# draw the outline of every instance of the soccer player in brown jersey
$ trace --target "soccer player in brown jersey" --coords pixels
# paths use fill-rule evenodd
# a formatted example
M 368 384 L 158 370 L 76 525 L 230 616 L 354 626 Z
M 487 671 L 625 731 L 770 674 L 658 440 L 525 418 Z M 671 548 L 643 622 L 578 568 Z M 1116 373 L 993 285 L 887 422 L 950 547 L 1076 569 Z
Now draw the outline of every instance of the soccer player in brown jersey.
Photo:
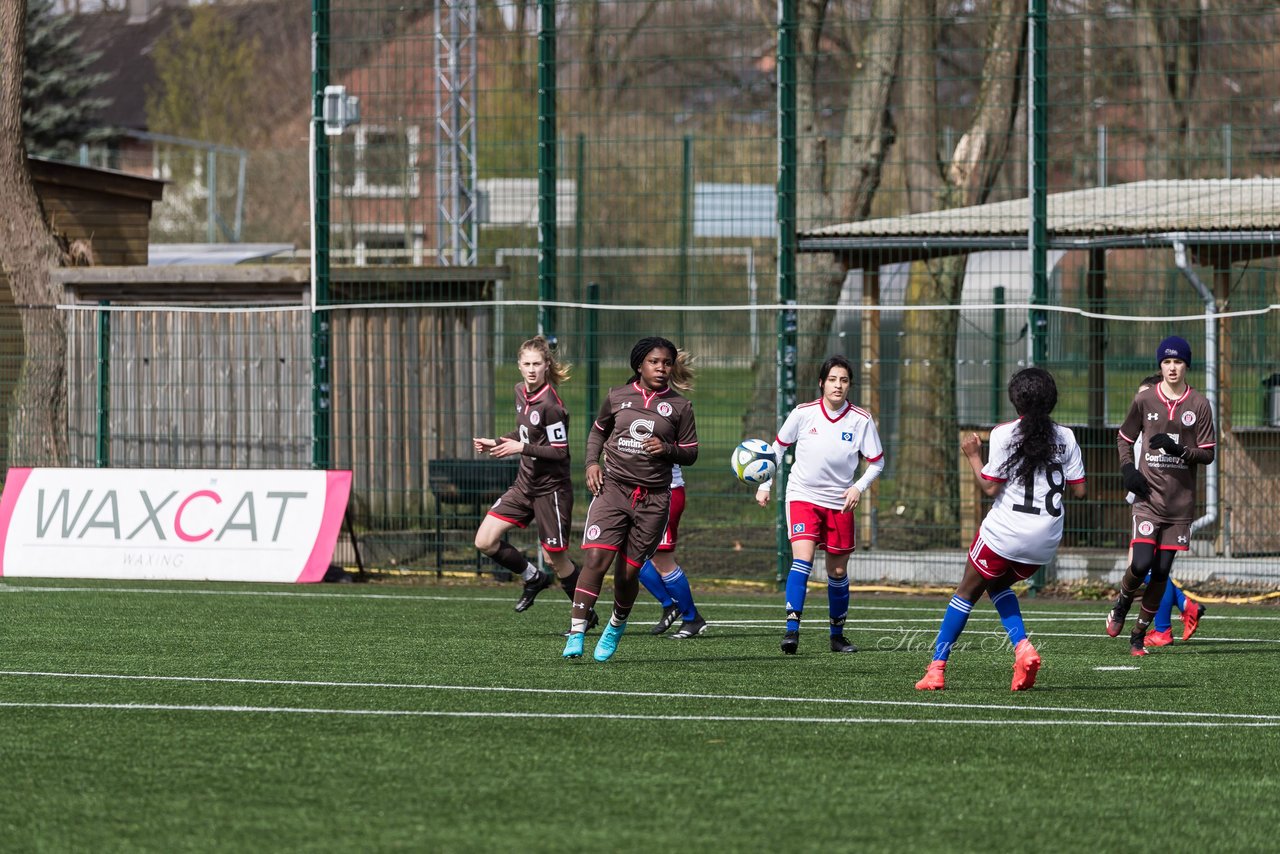
M 605 662 L 614 654 L 639 591 L 638 569 L 656 553 L 668 520 L 673 465 L 690 466 L 698 457 L 698 443 L 692 404 L 675 390 L 691 386 L 692 372 L 687 356 L 665 337 L 642 338 L 632 349 L 629 362 L 634 373 L 628 384 L 610 389 L 598 412 L 587 441 L 586 484 L 593 497 L 584 525 L 583 549 L 587 554 L 575 594 L 570 630 L 562 656 L 580 659 L 590 611 L 598 599 L 605 574 L 612 563 L 614 570 L 614 602 L 611 616 L 594 650 L 594 659 Z M 605 465 L 599 464 L 603 452 Z
M 1162 381 L 1136 395 L 1117 437 L 1123 483 L 1137 497 L 1133 505 L 1132 560 L 1122 580 L 1120 593 L 1106 619 L 1106 633 L 1113 638 L 1123 629 L 1128 611 L 1149 570 L 1152 575 L 1141 600 L 1140 614 L 1130 635 L 1130 653 L 1135 656 L 1147 655 L 1145 636 L 1162 598 L 1175 555 L 1188 549 L 1194 512 L 1197 468 L 1214 462 L 1216 438 L 1212 412 L 1207 399 L 1186 384 L 1186 372 L 1191 366 L 1191 347 L 1183 338 L 1172 336 L 1162 340 L 1155 353 Z M 1142 438 L 1141 456 L 1135 455 L 1134 445 Z
M 1189 598 L 1170 575 L 1160 605 L 1152 622 L 1152 628 L 1147 634 L 1144 642 L 1147 647 L 1168 645 L 1173 642 L 1172 629 L 1172 612 L 1175 604 L 1182 615 L 1183 623 L 1182 641 L 1188 640 L 1197 631 L 1200 621 L 1207 609 L 1204 605 Z M 1139 394 L 1160 382 L 1162 378 L 1159 372 L 1143 379 L 1137 390 Z M 1135 456 L 1141 452 L 1141 438 L 1134 443 Z M 1136 498 L 1132 492 L 1125 497 L 1131 505 Z M 1129 563 L 1132 563 L 1132 545 L 1129 549 Z M 1145 580 L 1150 581 L 1150 571 Z
M 557 360 L 547 340 L 539 336 L 524 342 L 519 348 L 517 364 L 523 381 L 514 386 L 517 429 L 496 439 L 485 437 L 472 438 L 475 451 L 496 458 L 519 457 L 520 463 L 515 483 L 490 508 L 475 536 L 475 548 L 524 580 L 524 588 L 514 610 L 521 613 L 532 605 L 537 595 L 552 583 L 552 576 L 540 570 L 503 537 L 511 528 L 536 523 L 544 556 L 568 597 L 572 599 L 579 572 L 568 556 L 568 541 L 573 503 L 568 442 L 569 416 L 555 389 L 569 377 L 569 366 Z

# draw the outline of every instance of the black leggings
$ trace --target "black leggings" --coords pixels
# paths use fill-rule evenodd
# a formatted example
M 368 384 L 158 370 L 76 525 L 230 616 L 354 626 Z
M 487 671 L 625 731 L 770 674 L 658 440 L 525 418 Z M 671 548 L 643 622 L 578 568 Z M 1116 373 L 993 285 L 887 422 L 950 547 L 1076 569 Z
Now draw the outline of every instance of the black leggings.
M 1149 570 L 1152 574 L 1153 583 L 1157 578 L 1167 579 L 1173 563 L 1176 552 L 1172 550 L 1166 549 L 1157 551 L 1155 545 L 1151 543 L 1133 543 L 1132 567 L 1140 584 Z
M 1151 579 L 1144 593 L 1141 607 L 1143 611 L 1153 614 L 1158 608 L 1168 580 L 1176 553 L 1174 550 L 1165 549 L 1157 551 L 1155 545 L 1150 543 L 1134 543 L 1131 567 L 1123 583 L 1123 587 L 1132 596 L 1142 584 L 1149 570 L 1151 574 Z

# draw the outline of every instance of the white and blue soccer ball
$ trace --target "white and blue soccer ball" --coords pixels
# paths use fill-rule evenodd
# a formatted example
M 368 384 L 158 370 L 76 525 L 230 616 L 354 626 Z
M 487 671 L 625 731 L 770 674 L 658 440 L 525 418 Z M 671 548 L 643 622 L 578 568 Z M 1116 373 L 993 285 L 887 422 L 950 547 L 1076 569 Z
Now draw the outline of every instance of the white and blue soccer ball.
M 774 477 L 777 467 L 772 449 L 768 443 L 758 439 L 745 439 L 734 449 L 731 459 L 731 467 L 736 477 L 745 484 L 759 485 Z

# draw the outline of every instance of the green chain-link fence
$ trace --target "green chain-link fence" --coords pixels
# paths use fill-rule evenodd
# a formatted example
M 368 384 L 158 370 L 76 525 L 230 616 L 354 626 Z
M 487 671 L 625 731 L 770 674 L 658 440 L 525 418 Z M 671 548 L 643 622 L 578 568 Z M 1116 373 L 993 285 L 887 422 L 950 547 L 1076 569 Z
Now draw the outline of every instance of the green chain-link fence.
M 790 405 L 817 397 L 816 368 L 828 354 L 845 353 L 858 367 L 853 398 L 877 417 L 888 467 L 860 512 L 855 578 L 942 581 L 954 578 L 983 506 L 958 453 L 959 438 L 1013 416 L 1003 388 L 1013 371 L 1035 361 L 1054 372 L 1062 395 L 1056 418 L 1075 429 L 1086 451 L 1090 499 L 1070 505 L 1058 579 L 1111 579 L 1130 537 L 1115 445 L 1116 430 L 1164 335 L 1182 334 L 1196 352 L 1190 383 L 1212 395 L 1220 434 L 1217 464 L 1201 477 L 1200 519 L 1182 576 L 1275 586 L 1279 576 L 1280 388 L 1280 283 L 1280 123 L 1276 122 L 1280 18 L 1271 4 L 1157 0 L 1126 2 L 744 2 L 740 0 L 382 3 L 365 0 L 314 0 L 316 110 L 328 85 L 359 99 L 359 121 L 330 136 L 318 120 L 309 152 L 302 122 L 290 128 L 297 150 L 248 150 L 244 236 L 297 243 L 308 205 L 317 213 L 315 321 L 242 321 L 247 376 L 264 350 L 291 367 L 243 386 L 246 400 L 287 397 L 303 410 L 286 439 L 310 448 L 309 462 L 354 468 L 358 522 L 375 565 L 433 570 L 445 563 L 476 566 L 470 532 L 510 474 L 475 461 L 469 438 L 511 430 L 516 345 L 542 331 L 576 369 L 562 393 L 572 413 L 571 446 L 579 479 L 587 428 L 604 389 L 627 379 L 626 355 L 636 338 L 661 333 L 696 355 L 700 460 L 686 472 L 689 497 L 678 554 L 692 574 L 770 579 L 778 568 L 777 522 L 728 471 L 729 450 L 745 436 L 770 439 Z M 299 172 L 314 157 L 315 200 Z M 216 420 L 190 426 L 195 433 L 221 432 Z

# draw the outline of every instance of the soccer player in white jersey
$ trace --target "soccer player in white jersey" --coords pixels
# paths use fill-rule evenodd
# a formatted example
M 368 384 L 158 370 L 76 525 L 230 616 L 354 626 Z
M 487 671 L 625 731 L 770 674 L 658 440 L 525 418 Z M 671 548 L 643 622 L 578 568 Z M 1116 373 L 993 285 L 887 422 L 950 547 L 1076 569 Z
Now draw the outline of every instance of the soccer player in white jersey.
M 845 638 L 843 629 L 849 606 L 848 559 L 855 547 L 854 509 L 884 467 L 882 446 L 871 414 L 846 400 L 853 372 L 847 358 L 837 355 L 826 359 L 819 374 L 820 399 L 799 406 L 790 413 L 778 433 L 774 446 L 776 456 L 794 445 L 795 462 L 787 478 L 786 491 L 788 529 L 793 561 L 786 582 L 786 631 L 780 647 L 785 654 L 796 654 L 808 580 L 817 548 L 825 549 L 830 626 L 830 647 L 833 652 L 852 653 L 858 649 Z M 757 491 L 756 500 L 762 507 L 768 503 L 772 481 L 767 481 Z M 865 459 L 868 464 L 861 477 L 857 477 L 860 462 Z
M 949 656 L 966 623 L 972 607 L 985 591 L 992 600 L 1015 654 L 1012 691 L 1028 690 L 1033 686 L 1042 660 L 1028 639 L 1012 583 L 1027 578 L 1053 558 L 1062 537 L 1065 491 L 1080 499 L 1085 495 L 1085 473 L 1080 449 L 1072 431 L 1055 423 L 1050 416 L 1057 402 L 1056 385 L 1050 373 L 1040 368 L 1025 368 L 1009 379 L 1008 395 L 1020 419 L 993 427 L 990 438 L 990 458 L 984 467 L 980 455 L 981 440 L 973 433 L 960 443 L 984 494 L 995 499 L 970 547 L 963 577 L 947 608 L 935 642 L 933 659 L 916 688 L 922 690 L 942 690 L 945 686 L 945 670 Z

